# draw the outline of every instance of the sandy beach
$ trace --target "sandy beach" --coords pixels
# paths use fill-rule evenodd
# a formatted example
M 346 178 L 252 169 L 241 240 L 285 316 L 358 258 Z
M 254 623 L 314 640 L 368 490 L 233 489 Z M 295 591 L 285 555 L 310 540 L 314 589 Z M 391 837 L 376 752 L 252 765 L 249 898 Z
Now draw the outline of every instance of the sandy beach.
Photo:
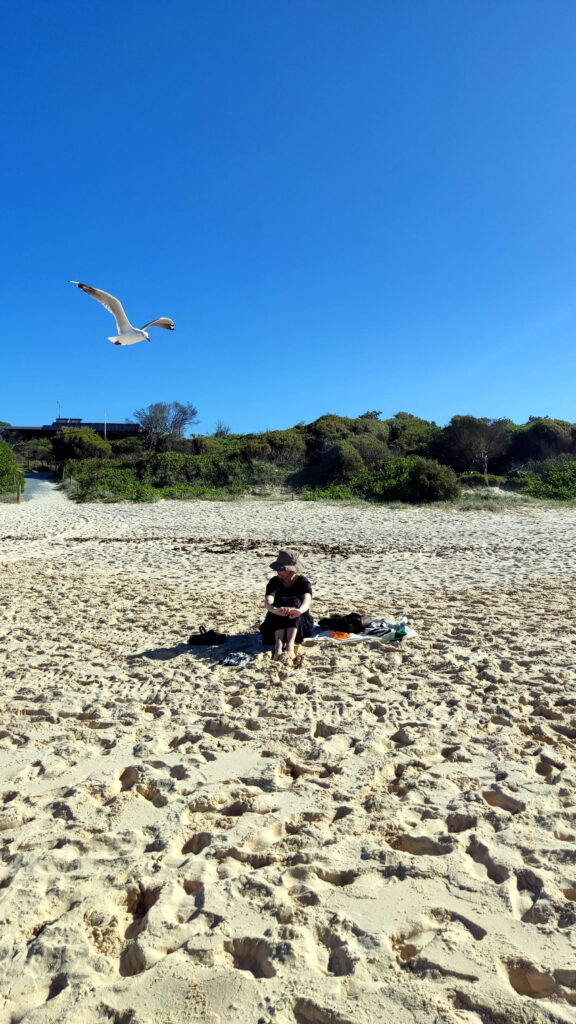
M 576 509 L 528 506 L 499 512 L 281 502 L 75 505 L 59 496 L 0 508 L 2 715 L 1 719 L 0 1022 L 88 1024 L 557 1024 L 576 1021 L 576 551 Z M 300 548 L 314 589 L 313 616 L 358 610 L 395 619 L 405 615 L 418 635 L 394 646 L 366 640 L 352 648 L 327 644 L 305 649 L 297 666 L 275 664 L 255 639 L 271 562 L 280 546 Z M 185 640 L 202 624 L 229 634 L 228 644 L 215 648 L 188 647 Z M 249 655 L 241 667 L 220 664 L 230 651 Z

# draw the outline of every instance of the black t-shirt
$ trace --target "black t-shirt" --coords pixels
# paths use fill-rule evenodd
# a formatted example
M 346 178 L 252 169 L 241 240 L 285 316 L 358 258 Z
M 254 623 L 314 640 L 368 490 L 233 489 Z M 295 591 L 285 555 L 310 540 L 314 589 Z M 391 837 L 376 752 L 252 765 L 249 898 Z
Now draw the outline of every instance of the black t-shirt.
M 282 598 L 297 597 L 302 601 L 306 593 L 312 595 L 312 590 L 310 582 L 303 575 L 299 575 L 289 587 L 283 584 L 279 577 L 275 576 L 269 580 L 266 589 L 266 595 L 274 594 L 275 602 Z

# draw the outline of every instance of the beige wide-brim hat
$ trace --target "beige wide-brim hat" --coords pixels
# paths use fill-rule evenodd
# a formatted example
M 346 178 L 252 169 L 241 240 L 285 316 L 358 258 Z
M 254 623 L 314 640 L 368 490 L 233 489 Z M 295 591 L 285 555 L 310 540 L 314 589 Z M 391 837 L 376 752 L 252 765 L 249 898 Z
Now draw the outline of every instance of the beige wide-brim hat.
M 280 550 L 275 561 L 270 563 L 270 567 L 275 570 L 283 570 L 301 574 L 304 570 L 304 565 L 301 559 L 299 552 L 293 549 Z

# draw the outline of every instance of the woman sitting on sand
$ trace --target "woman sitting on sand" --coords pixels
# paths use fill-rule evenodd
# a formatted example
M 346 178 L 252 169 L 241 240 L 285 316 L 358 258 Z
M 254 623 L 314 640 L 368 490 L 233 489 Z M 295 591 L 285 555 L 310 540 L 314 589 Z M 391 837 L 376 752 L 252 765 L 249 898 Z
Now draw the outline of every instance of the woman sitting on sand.
M 291 660 L 296 659 L 295 644 L 301 642 L 303 638 L 311 636 L 314 623 L 309 610 L 311 605 L 312 591 L 310 583 L 302 574 L 304 567 L 298 552 L 294 550 L 280 550 L 276 559 L 270 566 L 278 574 L 269 581 L 266 588 L 265 604 L 269 610 L 261 627 L 262 641 L 264 645 L 274 645 L 273 660 L 280 660 L 284 651 Z

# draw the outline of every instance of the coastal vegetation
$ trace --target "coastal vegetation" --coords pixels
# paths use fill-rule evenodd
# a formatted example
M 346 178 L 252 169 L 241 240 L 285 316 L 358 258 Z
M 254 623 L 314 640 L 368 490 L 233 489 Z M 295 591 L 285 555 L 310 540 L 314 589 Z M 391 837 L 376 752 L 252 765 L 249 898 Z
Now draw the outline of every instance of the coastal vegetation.
M 532 417 L 524 424 L 458 414 L 444 427 L 402 411 L 385 420 L 377 410 L 352 418 L 327 413 L 311 423 L 254 434 L 235 434 L 220 421 L 214 434 L 185 436 L 186 429 L 196 422 L 197 411 L 192 403 L 156 403 L 135 413 L 135 435 L 111 442 L 85 426 L 64 427 L 51 439 L 33 439 L 10 446 L 1 441 L 13 462 L 31 468 L 51 466 L 77 501 L 148 501 L 163 498 L 234 498 L 244 495 L 294 494 L 309 499 L 420 502 L 461 500 L 461 495 L 497 489 L 521 496 L 557 500 L 576 500 L 576 424 L 547 417 Z
M 18 487 L 22 490 L 24 487 L 24 477 L 18 465 L 13 451 L 9 444 L 4 441 L 0 440 L 0 497 L 9 496 L 16 492 Z

